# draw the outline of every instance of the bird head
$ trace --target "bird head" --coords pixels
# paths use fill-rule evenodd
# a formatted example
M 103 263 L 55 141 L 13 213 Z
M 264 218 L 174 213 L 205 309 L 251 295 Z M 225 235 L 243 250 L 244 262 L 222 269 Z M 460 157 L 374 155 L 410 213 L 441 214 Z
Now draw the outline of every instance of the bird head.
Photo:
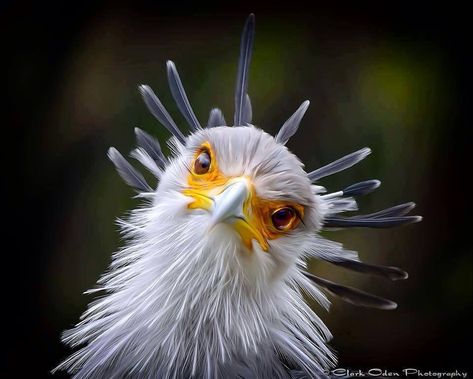
M 152 186 L 114 147 L 107 153 L 122 178 L 145 200 L 144 206 L 133 210 L 127 219 L 118 221 L 128 243 L 114 255 L 110 268 L 98 282 L 98 287 L 87 292 L 105 292 L 104 296 L 93 302 L 74 328 L 64 333 L 63 341 L 74 347 L 83 346 L 59 367 L 75 374 L 77 378 L 94 377 L 137 377 L 280 378 L 293 377 L 300 370 L 310 377 L 322 377 L 324 370 L 335 364 L 335 356 L 326 344 L 331 338 L 330 332 L 306 303 L 303 292 L 328 308 L 329 302 L 322 290 L 353 304 L 381 309 L 395 309 L 395 302 L 315 276 L 307 271 L 307 260 L 312 259 L 324 260 L 343 268 L 396 280 L 406 278 L 408 274 L 398 268 L 361 262 L 356 252 L 344 249 L 341 244 L 323 238 L 318 231 L 357 227 L 383 228 L 420 221 L 420 217 L 405 215 L 414 207 L 413 203 L 402 204 L 366 215 L 343 216 L 358 209 L 354 197 L 368 194 L 380 186 L 379 180 L 363 181 L 331 193 L 318 184 L 321 179 L 353 166 L 371 153 L 370 149 L 364 148 L 307 173 L 302 162 L 284 145 L 296 132 L 310 102 L 305 100 L 274 137 L 253 124 L 251 103 L 248 93 L 248 75 L 254 36 L 254 15 L 246 21 L 242 37 L 235 95 L 235 110 L 233 123 L 228 124 L 219 108 L 212 109 L 206 127 L 202 127 L 193 111 L 174 62 L 167 62 L 168 81 L 174 100 L 190 127 L 189 135 L 184 135 L 151 88 L 143 84 L 139 89 L 149 110 L 172 135 L 168 142 L 172 155 L 165 156 L 158 141 L 145 131 L 136 128 L 137 148 L 130 154 L 155 176 L 158 183 Z
M 186 141 L 186 145 L 178 145 L 176 158 L 172 160 L 162 175 L 155 202 L 169 204 L 167 221 L 157 217 L 156 223 L 169 223 L 168 227 L 179 231 L 180 236 L 189 235 L 185 238 L 189 246 L 197 246 L 211 254 L 221 255 L 218 259 L 235 260 L 249 280 L 260 279 L 267 281 L 274 280 L 293 264 L 310 242 L 315 243 L 315 232 L 320 228 L 321 222 L 319 204 L 300 160 L 270 135 L 253 126 L 233 127 L 220 126 L 196 131 Z

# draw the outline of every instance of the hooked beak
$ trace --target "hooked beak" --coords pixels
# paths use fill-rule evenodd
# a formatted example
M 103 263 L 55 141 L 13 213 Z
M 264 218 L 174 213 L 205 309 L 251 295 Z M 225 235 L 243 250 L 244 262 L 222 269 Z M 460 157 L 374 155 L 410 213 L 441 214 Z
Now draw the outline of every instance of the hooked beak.
M 225 186 L 222 192 L 214 197 L 211 209 L 212 217 L 212 224 L 215 225 L 220 222 L 224 222 L 227 220 L 231 221 L 233 219 L 246 219 L 243 210 L 245 201 L 247 201 L 250 192 L 248 188 L 248 184 L 245 179 L 232 182 Z
M 188 189 L 184 190 L 184 194 L 193 198 L 195 200 L 188 205 L 189 209 L 203 209 L 209 211 L 211 215 L 211 229 L 216 225 L 220 223 L 226 223 L 233 226 L 235 230 L 240 236 L 245 246 L 252 251 L 252 241 L 256 240 L 264 251 L 268 250 L 268 243 L 254 222 L 252 222 L 250 213 L 252 192 L 252 183 L 246 178 L 233 178 L 222 187 L 204 190 L 198 190 Z

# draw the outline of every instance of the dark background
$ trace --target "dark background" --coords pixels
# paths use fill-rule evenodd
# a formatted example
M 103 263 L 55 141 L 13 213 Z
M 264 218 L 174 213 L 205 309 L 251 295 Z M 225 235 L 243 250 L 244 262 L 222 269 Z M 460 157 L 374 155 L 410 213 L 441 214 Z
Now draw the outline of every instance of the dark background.
M 6 114 L 3 118 L 4 170 L 13 177 L 6 181 L 4 224 L 12 226 L 4 231 L 3 303 L 6 362 L 20 376 L 41 377 L 69 353 L 59 342 L 60 332 L 74 324 L 91 298 L 80 294 L 92 286 L 109 262 L 111 253 L 121 244 L 113 220 L 138 204 L 129 188 L 121 182 L 106 158 L 106 149 L 112 144 L 125 153 L 133 147 L 133 126 L 139 126 L 164 140 L 168 135 L 145 110 L 136 87 L 143 82 L 152 86 L 182 126 L 166 85 L 165 59 L 175 60 L 198 118 L 204 123 L 212 106 L 219 105 L 230 121 L 233 112 L 232 97 L 241 28 L 248 13 L 256 13 L 256 39 L 249 91 L 253 100 L 254 122 L 272 134 L 305 98 L 312 101 L 299 133 L 287 145 L 312 169 L 359 148 L 370 145 L 374 153 L 359 166 L 322 182 L 331 190 L 365 179 L 378 178 L 384 183 L 380 189 L 359 202 L 365 212 L 411 200 L 419 204 L 416 213 L 424 216 L 423 223 L 392 230 L 364 230 L 325 234 L 360 252 L 362 260 L 404 267 L 411 275 L 407 281 L 395 283 L 369 278 L 314 262 L 312 269 L 320 275 L 374 292 L 399 302 L 397 311 L 385 312 L 353 307 L 335 299 L 330 313 L 318 311 L 335 336 L 332 345 L 339 353 L 339 367 L 401 369 L 408 366 L 435 370 L 468 369 L 467 342 L 471 340 L 472 260 L 467 238 L 468 186 L 461 181 L 471 173 L 471 160 L 467 160 L 466 99 L 472 99 L 461 78 L 470 45 L 461 15 L 466 12 L 450 3 L 438 7 L 431 4 L 375 3 L 322 5 L 287 2 L 283 5 L 244 2 L 180 4 L 102 2 L 46 3 L 5 2 L 0 6 L 2 31 Z

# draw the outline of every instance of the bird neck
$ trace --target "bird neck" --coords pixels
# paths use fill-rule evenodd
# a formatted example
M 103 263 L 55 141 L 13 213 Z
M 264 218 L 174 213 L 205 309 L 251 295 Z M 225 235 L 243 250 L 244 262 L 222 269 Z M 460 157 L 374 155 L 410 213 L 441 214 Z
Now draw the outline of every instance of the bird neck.
M 128 246 L 115 255 L 111 269 L 100 281 L 108 294 L 98 300 L 84 315 L 84 320 L 67 334 L 66 339 L 73 343 L 87 343 L 69 362 L 70 365 L 79 364 L 84 356 L 89 357 L 80 372 L 96 372 L 103 369 L 117 377 L 122 377 L 138 372 L 157 377 L 269 377 L 287 377 L 286 366 L 280 361 L 280 353 L 301 367 L 316 370 L 327 367 L 333 356 L 324 344 L 329 335 L 324 325 L 305 303 L 297 283 L 303 278 L 295 264 L 278 280 L 268 280 L 271 260 L 264 255 L 255 263 L 256 256 L 243 256 L 238 248 L 240 241 L 232 235 L 213 233 L 214 238 L 197 238 L 196 226 L 178 222 L 174 227 L 167 223 L 139 228 L 145 223 L 142 218 L 151 217 L 144 212 L 128 229 L 133 238 Z

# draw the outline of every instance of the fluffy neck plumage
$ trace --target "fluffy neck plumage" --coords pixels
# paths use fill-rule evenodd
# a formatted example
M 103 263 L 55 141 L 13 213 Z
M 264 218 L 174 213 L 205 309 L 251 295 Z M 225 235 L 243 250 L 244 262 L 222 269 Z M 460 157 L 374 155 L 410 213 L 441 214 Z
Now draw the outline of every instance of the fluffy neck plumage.
M 222 226 L 207 238 L 202 215 L 189 219 L 167 219 L 163 217 L 174 204 L 168 204 L 135 211 L 130 220 L 121 225 L 131 241 L 129 245 L 116 254 L 110 271 L 98 282 L 108 295 L 98 300 L 85 312 L 82 322 L 65 334 L 64 340 L 72 345 L 87 344 L 63 364 L 76 372 L 76 378 L 94 376 L 121 377 L 128 374 L 145 377 L 238 377 L 287 377 L 287 369 L 280 359 L 313 373 L 328 366 L 333 358 L 324 343 L 331 336 L 323 324 L 305 303 L 298 285 L 309 285 L 294 264 L 281 279 L 270 279 L 273 264 L 267 256 L 242 256 L 238 248 L 239 240 Z

